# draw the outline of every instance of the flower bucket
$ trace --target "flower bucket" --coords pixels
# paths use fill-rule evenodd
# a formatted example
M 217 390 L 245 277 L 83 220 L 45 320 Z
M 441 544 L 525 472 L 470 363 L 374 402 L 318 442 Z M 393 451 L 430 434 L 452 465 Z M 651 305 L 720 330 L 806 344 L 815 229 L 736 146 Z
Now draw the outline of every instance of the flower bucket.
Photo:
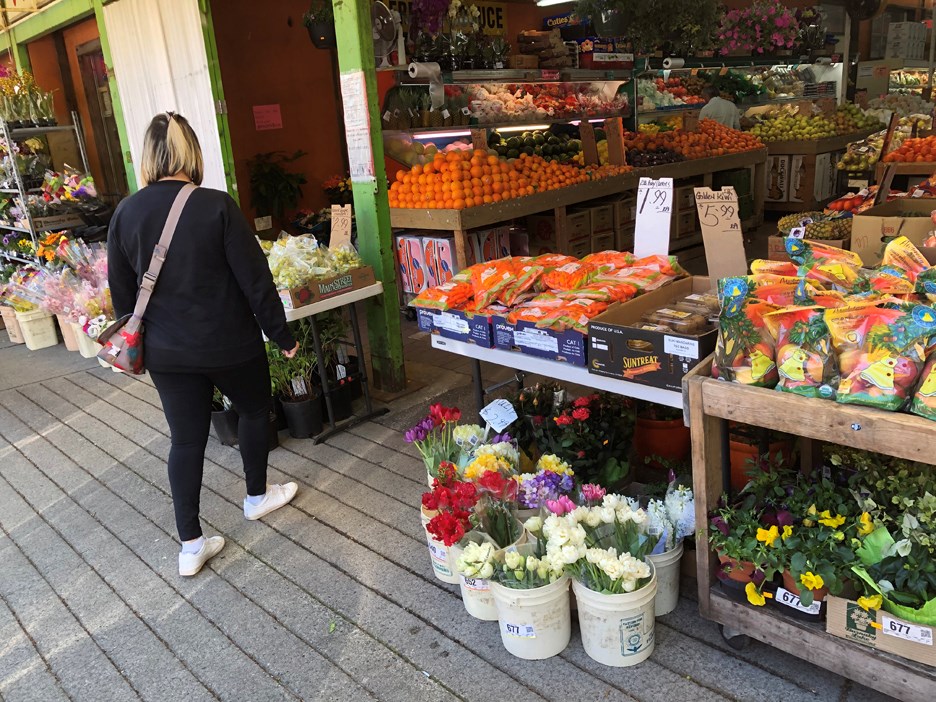
M 95 358 L 99 349 L 98 343 L 87 336 L 79 324 L 74 324 L 75 334 L 78 345 L 78 351 L 83 358 Z
M 25 344 L 29 350 L 35 351 L 54 346 L 58 344 L 58 337 L 56 333 L 54 319 L 52 315 L 40 310 L 26 312 L 16 312 L 16 318 L 19 324 Z
M 323 425 L 322 420 L 322 415 L 319 398 L 315 397 L 306 400 L 294 402 L 281 399 L 281 403 L 286 420 L 289 433 L 292 438 L 301 439 L 312 437 L 322 432 Z
M 427 528 L 429 522 L 435 513 L 421 508 L 421 519 L 426 536 L 430 559 L 436 579 L 449 584 L 459 584 L 459 576 L 455 567 L 455 558 L 452 550 L 443 543 L 434 539 Z
M 719 561 L 722 566 L 722 573 L 726 578 L 739 583 L 745 584 L 751 581 L 755 570 L 754 564 L 750 562 L 740 562 L 734 559 L 718 553 Z
M 655 598 L 655 616 L 659 617 L 668 614 L 674 610 L 678 603 L 680 587 L 681 561 L 684 549 L 681 541 L 676 548 L 662 554 L 648 556 L 648 560 L 652 563 L 657 580 L 657 590 Z
M 683 419 L 665 420 L 658 420 L 637 416 L 634 430 L 633 447 L 638 460 L 638 465 L 642 464 L 645 457 L 656 457 L 671 461 L 683 461 L 689 456 L 691 441 L 689 428 L 685 426 Z
M 801 595 L 801 589 L 799 584 L 794 578 L 792 574 L 789 570 L 784 570 L 782 574 L 783 585 L 786 590 L 797 596 Z M 823 602 L 829 591 L 827 586 L 813 591 L 813 598 L 814 602 Z
M 2 315 L 3 320 L 10 342 L 14 344 L 21 344 L 25 343 L 19 323 L 16 317 L 16 313 L 11 307 L 5 306 L 0 306 L 0 315 Z
M 78 350 L 78 344 L 73 324 L 67 320 L 68 319 L 61 315 L 56 315 L 56 319 L 58 324 L 65 347 L 68 351 L 77 352 Z
M 220 443 L 225 446 L 235 446 L 238 442 L 238 435 L 239 415 L 233 408 L 228 410 L 212 411 L 211 418 L 211 422 Z
M 540 508 L 518 508 L 516 511 L 516 516 L 519 521 L 523 524 L 529 519 L 540 514 Z
M 571 636 L 571 616 L 569 604 L 569 580 L 566 575 L 551 584 L 532 589 L 511 589 L 492 581 L 490 586 L 497 608 L 499 625 L 502 641 L 507 651 L 516 657 L 527 660 L 541 660 L 557 655 L 567 647 Z
M 589 589 L 577 581 L 573 581 L 573 590 L 577 600 L 579 623 L 583 646 L 589 657 L 602 664 L 615 667 L 633 666 L 647 659 L 654 650 L 654 628 L 655 624 L 654 601 L 657 590 L 657 575 L 651 561 L 651 581 L 635 592 L 611 595 L 602 594 Z
M 457 570 L 457 560 L 461 556 L 463 549 L 459 544 L 450 548 L 452 562 L 459 579 L 459 586 L 464 606 L 468 614 L 475 618 L 486 621 L 494 621 L 498 619 L 497 609 L 490 588 L 489 581 L 478 578 L 467 578 Z M 528 535 L 519 523 L 520 537 L 506 548 L 495 551 L 495 555 L 501 553 L 508 548 L 518 546 L 526 543 Z M 466 535 L 466 539 L 478 541 L 487 539 L 493 544 L 492 540 L 475 532 Z

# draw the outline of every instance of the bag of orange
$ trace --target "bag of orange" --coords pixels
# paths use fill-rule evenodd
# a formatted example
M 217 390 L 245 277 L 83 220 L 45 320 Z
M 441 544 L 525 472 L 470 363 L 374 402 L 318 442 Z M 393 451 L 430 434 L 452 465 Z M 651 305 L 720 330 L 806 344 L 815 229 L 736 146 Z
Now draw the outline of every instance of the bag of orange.
M 442 310 L 455 309 L 462 309 L 469 305 L 473 298 L 473 288 L 468 276 L 458 276 L 445 283 L 425 290 L 413 300 L 412 304 L 417 307 Z
M 547 272 L 543 276 L 543 285 L 548 289 L 554 291 L 568 291 L 573 290 L 587 283 L 594 274 L 595 269 L 587 263 L 578 261 L 562 265 Z
M 825 311 L 825 319 L 831 333 L 833 345 L 838 355 L 841 378 L 837 392 L 837 402 L 864 405 L 894 411 L 901 409 L 907 403 L 924 364 L 927 348 L 936 329 L 936 309 L 920 304 L 860 303 Z
M 824 318 L 824 309 L 819 305 L 787 307 L 764 315 L 764 322 L 775 340 L 777 370 L 779 378 L 776 386 L 778 390 L 815 398 L 834 399 L 839 379 L 836 358 L 832 349 L 830 332 Z

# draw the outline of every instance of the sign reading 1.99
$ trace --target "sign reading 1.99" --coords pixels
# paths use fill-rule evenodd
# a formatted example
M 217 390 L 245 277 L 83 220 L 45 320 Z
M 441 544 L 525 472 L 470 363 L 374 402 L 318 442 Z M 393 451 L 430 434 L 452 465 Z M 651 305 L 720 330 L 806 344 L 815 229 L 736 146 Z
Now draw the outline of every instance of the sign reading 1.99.
M 505 4 L 496 2 L 464 2 L 463 5 L 475 5 L 480 10 L 479 22 L 482 32 L 491 35 L 499 35 L 506 34 L 507 12 Z M 395 10 L 401 13 L 403 30 L 409 33 L 410 0 L 387 0 L 387 4 L 391 10 Z

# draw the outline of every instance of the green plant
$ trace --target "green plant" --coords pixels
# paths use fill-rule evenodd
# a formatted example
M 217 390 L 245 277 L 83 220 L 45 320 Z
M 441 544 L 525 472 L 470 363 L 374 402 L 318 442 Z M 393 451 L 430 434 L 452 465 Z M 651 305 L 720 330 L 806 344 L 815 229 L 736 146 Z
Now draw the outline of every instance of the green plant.
M 332 4 L 332 0 L 312 0 L 309 8 L 303 15 L 303 26 L 310 27 L 317 24 L 329 24 L 334 23 L 334 12 Z
M 289 172 L 285 167 L 306 155 L 304 151 L 298 150 L 291 154 L 280 151 L 261 153 L 248 161 L 250 176 L 249 181 L 253 206 L 259 215 L 271 215 L 277 218 L 282 218 L 286 211 L 297 207 L 302 196 L 302 185 L 308 183 L 305 174 Z
M 622 28 L 624 34 L 634 45 L 635 50 L 639 53 L 652 53 L 662 44 L 663 40 L 672 30 L 669 5 L 663 5 L 662 0 L 577 0 L 574 13 L 577 17 L 590 19 L 594 25 L 612 22 Z
M 271 387 L 272 394 L 290 402 L 298 402 L 317 397 L 317 392 L 313 381 L 317 366 L 317 360 L 315 354 L 305 348 L 300 344 L 299 350 L 292 359 L 286 358 L 275 344 L 267 343 L 267 356 L 270 369 Z
M 721 21 L 723 12 L 718 0 L 695 0 L 691 2 L 681 2 L 667 9 L 668 23 L 672 28 L 668 35 L 671 44 L 679 51 L 686 54 L 696 51 L 706 51 L 714 48 L 716 31 Z
M 232 404 L 229 398 L 227 398 L 216 386 L 213 390 L 212 406 L 212 410 L 218 412 L 232 409 Z

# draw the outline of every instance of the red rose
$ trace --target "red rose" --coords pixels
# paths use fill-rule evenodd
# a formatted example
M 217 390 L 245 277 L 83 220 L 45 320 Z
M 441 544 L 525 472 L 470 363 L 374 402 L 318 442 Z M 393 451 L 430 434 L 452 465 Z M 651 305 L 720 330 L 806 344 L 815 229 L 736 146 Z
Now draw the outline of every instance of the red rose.
M 536 415 L 532 417 L 532 421 L 534 426 L 539 426 L 543 423 L 544 419 L 541 415 Z
M 579 407 L 581 408 L 574 409 L 572 413 L 572 417 L 576 420 L 581 421 L 585 421 L 589 419 L 590 415 L 590 411 L 583 407 Z
M 573 402 L 573 406 L 577 408 L 581 408 L 588 407 L 591 402 L 591 397 L 579 397 Z
M 573 419 L 569 416 L 564 414 L 559 416 L 554 419 L 555 423 L 559 426 L 567 426 L 573 423 Z

